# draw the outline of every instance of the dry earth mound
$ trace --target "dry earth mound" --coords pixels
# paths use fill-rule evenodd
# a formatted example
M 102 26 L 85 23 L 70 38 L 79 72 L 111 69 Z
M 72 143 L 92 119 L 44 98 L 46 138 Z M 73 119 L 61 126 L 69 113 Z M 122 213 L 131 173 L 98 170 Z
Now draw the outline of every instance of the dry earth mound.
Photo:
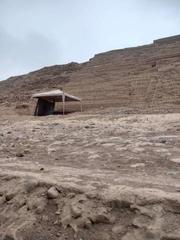
M 82 64 L 72 63 L 65 65 L 46 67 L 37 71 L 22 76 L 14 77 L 0 83 L 0 103 L 21 102 L 29 102 L 31 94 L 36 92 L 53 88 L 58 88 L 63 87 L 66 91 L 83 98 L 84 102 L 85 108 L 124 107 L 132 108 L 140 112 L 144 111 L 171 112 L 179 112 L 180 82 L 179 84 L 180 72 L 180 36 L 175 36 L 154 41 L 154 43 L 149 45 L 112 51 L 96 55 L 87 62 Z

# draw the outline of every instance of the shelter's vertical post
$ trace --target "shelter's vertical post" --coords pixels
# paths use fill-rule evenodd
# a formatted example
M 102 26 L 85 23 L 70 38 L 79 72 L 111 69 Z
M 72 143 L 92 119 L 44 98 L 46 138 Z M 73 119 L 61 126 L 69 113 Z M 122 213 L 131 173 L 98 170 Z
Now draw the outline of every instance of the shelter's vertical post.
M 80 101 L 80 109 L 82 113 L 82 101 Z
M 38 112 L 39 102 L 39 98 L 38 101 L 36 103 L 35 111 L 34 112 L 34 116 L 38 116 Z
M 63 91 L 62 97 L 63 111 L 63 116 L 65 113 L 65 95 Z

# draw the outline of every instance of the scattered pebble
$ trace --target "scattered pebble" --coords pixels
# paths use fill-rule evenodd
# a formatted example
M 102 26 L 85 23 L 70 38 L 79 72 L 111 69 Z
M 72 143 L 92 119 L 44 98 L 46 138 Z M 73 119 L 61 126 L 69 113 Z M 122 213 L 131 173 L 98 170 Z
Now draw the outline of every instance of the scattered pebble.
M 170 171 L 166 173 L 168 174 L 166 175 L 175 176 L 176 176 L 177 172 L 175 171 Z
M 13 193 L 7 193 L 5 197 L 6 199 L 6 201 L 8 201 L 12 200 L 15 194 Z
M 145 164 L 143 163 L 136 163 L 138 164 L 134 164 L 130 165 L 131 168 L 144 167 L 145 167 Z
M 120 225 L 116 225 L 112 228 L 112 232 L 116 234 L 122 233 L 124 229 L 124 226 Z
M 52 187 L 47 191 L 47 195 L 48 199 L 56 199 L 58 197 L 59 193 L 55 187 L 54 186 Z
M 24 154 L 22 153 L 16 153 L 16 157 L 24 157 Z
M 176 163 L 180 163 L 180 158 L 175 158 L 173 159 L 169 160 Z
M 82 212 L 81 208 L 80 208 L 76 205 L 71 205 L 71 209 L 72 215 L 74 218 L 77 218 L 81 216 Z

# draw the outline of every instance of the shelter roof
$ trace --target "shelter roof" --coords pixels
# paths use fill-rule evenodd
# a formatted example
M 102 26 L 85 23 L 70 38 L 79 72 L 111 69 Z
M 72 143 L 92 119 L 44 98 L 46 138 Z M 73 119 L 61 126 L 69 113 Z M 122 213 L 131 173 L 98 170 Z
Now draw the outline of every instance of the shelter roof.
M 57 101 L 62 101 L 63 94 L 64 96 L 66 101 L 81 101 L 81 99 L 77 97 L 64 92 L 62 90 L 56 89 L 58 90 L 54 90 L 45 92 L 37 93 L 32 96 L 34 98 L 52 99 L 56 100 Z

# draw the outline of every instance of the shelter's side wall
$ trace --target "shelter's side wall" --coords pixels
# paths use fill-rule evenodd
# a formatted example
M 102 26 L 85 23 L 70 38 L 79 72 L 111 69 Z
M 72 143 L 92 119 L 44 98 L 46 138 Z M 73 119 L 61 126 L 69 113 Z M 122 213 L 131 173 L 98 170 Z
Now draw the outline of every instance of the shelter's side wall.
M 44 116 L 49 115 L 54 113 L 54 112 L 55 103 L 54 102 L 50 102 L 43 99 L 39 98 L 37 102 L 36 111 L 36 116 Z

